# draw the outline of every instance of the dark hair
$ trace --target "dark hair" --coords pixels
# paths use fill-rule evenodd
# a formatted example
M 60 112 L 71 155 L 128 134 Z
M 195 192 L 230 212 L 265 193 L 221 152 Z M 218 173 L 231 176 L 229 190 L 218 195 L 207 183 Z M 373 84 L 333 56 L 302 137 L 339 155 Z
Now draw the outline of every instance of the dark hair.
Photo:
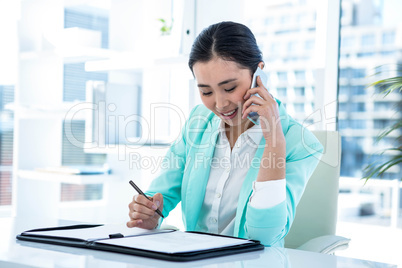
M 221 22 L 212 25 L 203 30 L 194 41 L 190 54 L 188 63 L 191 70 L 193 73 L 193 67 L 196 62 L 207 62 L 216 56 L 229 61 L 233 61 L 237 63 L 242 67 L 248 69 L 253 73 L 257 68 L 259 62 L 263 61 L 262 57 L 262 53 L 258 47 L 255 37 L 249 28 L 242 24 L 231 22 Z

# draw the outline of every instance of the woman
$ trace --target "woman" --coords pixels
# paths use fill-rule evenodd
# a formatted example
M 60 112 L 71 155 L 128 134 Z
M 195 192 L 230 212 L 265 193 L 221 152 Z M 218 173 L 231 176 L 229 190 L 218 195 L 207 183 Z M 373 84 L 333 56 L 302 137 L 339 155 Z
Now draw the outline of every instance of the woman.
M 128 227 L 155 228 L 159 225 L 160 217 L 154 212 L 159 207 L 165 217 L 181 200 L 185 230 L 216 233 L 244 238 L 259 240 L 266 246 L 283 246 L 285 236 L 288 232 L 295 216 L 295 210 L 310 176 L 318 163 L 323 148 L 314 136 L 289 116 L 280 102 L 272 97 L 258 77 L 256 88 L 250 88 L 253 74 L 258 67 L 265 68 L 261 52 L 251 31 L 244 25 L 232 22 L 222 22 L 210 26 L 197 37 L 192 47 L 189 60 L 189 66 L 197 82 L 203 104 L 193 109 L 181 133 L 180 137 L 170 148 L 163 163 L 161 173 L 152 183 L 146 195 L 152 196 L 151 201 L 140 195 L 135 196 L 129 206 L 129 218 Z M 258 124 L 252 123 L 247 117 L 251 111 L 259 114 Z M 261 97 L 254 96 L 257 92 Z

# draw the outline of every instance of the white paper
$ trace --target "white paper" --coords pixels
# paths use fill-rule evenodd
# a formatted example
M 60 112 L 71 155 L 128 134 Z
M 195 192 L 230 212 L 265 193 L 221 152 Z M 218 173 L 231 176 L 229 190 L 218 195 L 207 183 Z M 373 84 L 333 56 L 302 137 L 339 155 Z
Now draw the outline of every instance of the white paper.
M 138 228 L 129 228 L 124 224 L 109 224 L 101 226 L 89 228 L 85 228 L 65 230 L 44 231 L 38 232 L 26 232 L 25 234 L 49 236 L 50 237 L 60 237 L 75 238 L 85 240 L 93 240 L 109 238 L 109 235 L 119 233 L 125 236 L 129 236 L 149 234 L 163 232 L 172 230 L 150 230 Z
M 135 237 L 118 238 L 106 240 L 98 241 L 97 244 L 106 244 L 122 246 L 159 252 L 168 253 L 179 253 L 204 250 L 218 248 L 243 244 L 252 243 L 251 241 L 227 237 L 213 236 L 194 233 L 189 233 L 178 231 L 157 234 L 155 235 L 150 235 Z

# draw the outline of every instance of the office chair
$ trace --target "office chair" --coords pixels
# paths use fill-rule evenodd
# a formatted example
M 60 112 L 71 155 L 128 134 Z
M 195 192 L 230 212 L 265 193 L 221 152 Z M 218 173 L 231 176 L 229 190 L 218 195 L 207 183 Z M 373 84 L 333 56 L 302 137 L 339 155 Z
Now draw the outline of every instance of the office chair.
M 347 248 L 350 239 L 335 235 L 337 219 L 337 206 L 339 185 L 341 146 L 341 141 L 339 133 L 335 131 L 313 131 L 314 134 L 325 148 L 321 159 L 316 169 L 312 175 L 307 185 L 304 193 L 297 207 L 294 221 L 289 232 L 285 238 L 285 247 L 322 253 L 331 254 L 338 250 Z

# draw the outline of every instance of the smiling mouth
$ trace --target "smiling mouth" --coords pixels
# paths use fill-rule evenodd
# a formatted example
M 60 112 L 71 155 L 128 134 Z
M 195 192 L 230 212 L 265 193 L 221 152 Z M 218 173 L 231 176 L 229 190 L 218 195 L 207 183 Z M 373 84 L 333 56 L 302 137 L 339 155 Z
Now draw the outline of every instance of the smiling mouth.
M 225 116 L 230 116 L 234 114 L 238 108 L 235 109 L 230 112 L 226 113 L 220 113 Z
M 237 107 L 237 108 L 229 112 L 225 113 L 220 113 L 222 118 L 225 119 L 229 120 L 234 118 L 237 114 L 239 107 Z

